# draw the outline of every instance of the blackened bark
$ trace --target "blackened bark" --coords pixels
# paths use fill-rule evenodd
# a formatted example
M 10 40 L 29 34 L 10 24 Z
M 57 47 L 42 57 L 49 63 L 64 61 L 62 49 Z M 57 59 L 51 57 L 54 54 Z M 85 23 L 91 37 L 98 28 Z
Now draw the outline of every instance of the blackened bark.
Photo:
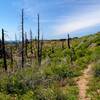
M 70 38 L 68 33 L 68 47 L 70 50 Z
M 27 50 L 28 44 L 27 33 L 25 33 L 25 54 L 27 58 Z
M 11 45 L 10 49 L 11 53 L 10 57 L 11 55 L 11 66 L 13 69 L 13 50 Z
M 15 40 L 16 44 L 15 42 L 16 46 L 16 51 L 18 47 L 18 43 L 16 33 L 15 35 Z
M 24 9 L 22 9 L 22 69 L 24 66 Z
M 41 66 L 42 57 L 43 45 L 43 35 L 42 37 L 41 43 L 40 54 L 40 64 Z
M 41 65 L 40 60 L 41 60 L 40 57 L 40 28 L 39 17 L 39 13 L 38 16 L 38 41 L 37 39 L 38 43 L 37 50 L 38 62 L 39 67 Z
M 4 33 L 4 29 L 2 29 L 2 48 L 3 58 L 4 64 L 3 66 L 5 70 L 6 72 L 7 70 L 6 57 L 5 46 L 5 42 Z
M 32 43 L 32 31 L 30 29 L 30 46 L 31 54 L 33 54 L 33 50 Z

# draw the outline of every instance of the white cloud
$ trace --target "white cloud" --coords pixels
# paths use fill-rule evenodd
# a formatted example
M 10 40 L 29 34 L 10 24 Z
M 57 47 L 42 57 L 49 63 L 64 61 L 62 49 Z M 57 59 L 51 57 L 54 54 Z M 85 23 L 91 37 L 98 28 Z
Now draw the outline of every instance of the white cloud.
M 68 23 L 67 20 L 69 19 L 65 18 L 65 21 L 58 23 L 60 24 L 55 25 L 54 30 L 57 34 L 60 34 L 68 32 L 70 33 L 71 32 L 79 31 L 77 30 L 83 29 L 94 26 L 98 24 L 100 24 L 100 15 L 99 11 L 92 11 L 94 12 L 89 12 L 81 14 L 81 13 L 77 15 L 71 17 L 72 21 L 71 19 Z
M 90 27 L 94 26 L 98 24 L 100 24 L 100 10 L 99 12 L 100 6 L 100 1 L 96 0 L 65 0 L 52 0 L 48 1 L 42 0 L 21 0 L 22 2 L 22 6 L 24 6 L 25 10 L 25 14 L 26 14 L 31 17 L 35 25 L 36 25 L 37 21 L 37 17 L 36 15 L 39 11 L 41 16 L 42 14 L 43 16 L 41 18 L 41 23 L 44 23 L 45 31 L 49 34 L 53 33 L 62 34 L 68 32 L 70 33 L 73 32 Z M 59 18 L 57 18 L 63 15 L 65 17 Z M 60 10 L 61 10 L 61 12 L 65 11 L 63 12 L 65 13 L 60 13 Z M 59 11 L 59 15 L 58 12 L 58 10 Z M 56 14 L 57 12 L 57 15 L 54 14 Z M 62 7 L 63 6 L 65 7 Z M 55 9 L 52 9 L 53 8 Z

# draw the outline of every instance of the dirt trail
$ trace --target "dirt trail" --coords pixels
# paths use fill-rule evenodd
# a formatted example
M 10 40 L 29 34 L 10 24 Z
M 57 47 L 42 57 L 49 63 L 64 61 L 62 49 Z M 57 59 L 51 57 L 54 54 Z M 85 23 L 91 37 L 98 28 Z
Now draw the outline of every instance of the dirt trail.
M 87 85 L 92 75 L 92 64 L 88 65 L 88 66 L 84 71 L 82 76 L 80 76 L 77 82 L 79 90 L 79 100 L 91 100 L 87 97 L 86 96 L 86 92 L 88 88 L 88 86 Z

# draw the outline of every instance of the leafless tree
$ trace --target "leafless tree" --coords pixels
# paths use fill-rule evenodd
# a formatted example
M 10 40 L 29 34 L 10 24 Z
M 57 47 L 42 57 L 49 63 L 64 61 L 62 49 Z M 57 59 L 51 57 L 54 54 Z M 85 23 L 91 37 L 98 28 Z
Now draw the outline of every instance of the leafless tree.
M 21 27 L 22 33 L 22 69 L 24 66 L 24 9 L 22 9 L 22 22 L 21 26 L 23 27 Z
M 5 44 L 4 31 L 4 29 L 2 29 L 2 47 L 3 59 L 4 63 L 3 68 L 4 66 L 5 71 L 7 71 L 7 66 L 6 57 Z

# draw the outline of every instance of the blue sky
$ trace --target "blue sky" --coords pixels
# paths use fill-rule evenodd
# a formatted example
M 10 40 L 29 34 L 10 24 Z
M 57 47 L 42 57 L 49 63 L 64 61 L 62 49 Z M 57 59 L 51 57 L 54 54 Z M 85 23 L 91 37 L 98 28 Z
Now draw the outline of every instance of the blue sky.
M 32 29 L 33 33 L 33 37 L 37 36 L 37 13 L 41 14 L 40 15 L 41 30 L 41 34 L 43 34 L 45 39 L 63 38 L 67 38 L 67 34 L 69 33 L 71 37 L 76 36 L 81 36 L 94 33 L 100 31 L 100 0 L 0 0 L 0 29 L 4 28 L 5 30 L 5 36 L 7 40 L 14 40 L 15 34 L 17 34 L 17 38 L 20 39 L 21 39 L 21 9 L 24 8 L 25 10 L 25 32 L 29 33 L 30 28 Z M 1 33 L 0 35 L 1 37 Z

